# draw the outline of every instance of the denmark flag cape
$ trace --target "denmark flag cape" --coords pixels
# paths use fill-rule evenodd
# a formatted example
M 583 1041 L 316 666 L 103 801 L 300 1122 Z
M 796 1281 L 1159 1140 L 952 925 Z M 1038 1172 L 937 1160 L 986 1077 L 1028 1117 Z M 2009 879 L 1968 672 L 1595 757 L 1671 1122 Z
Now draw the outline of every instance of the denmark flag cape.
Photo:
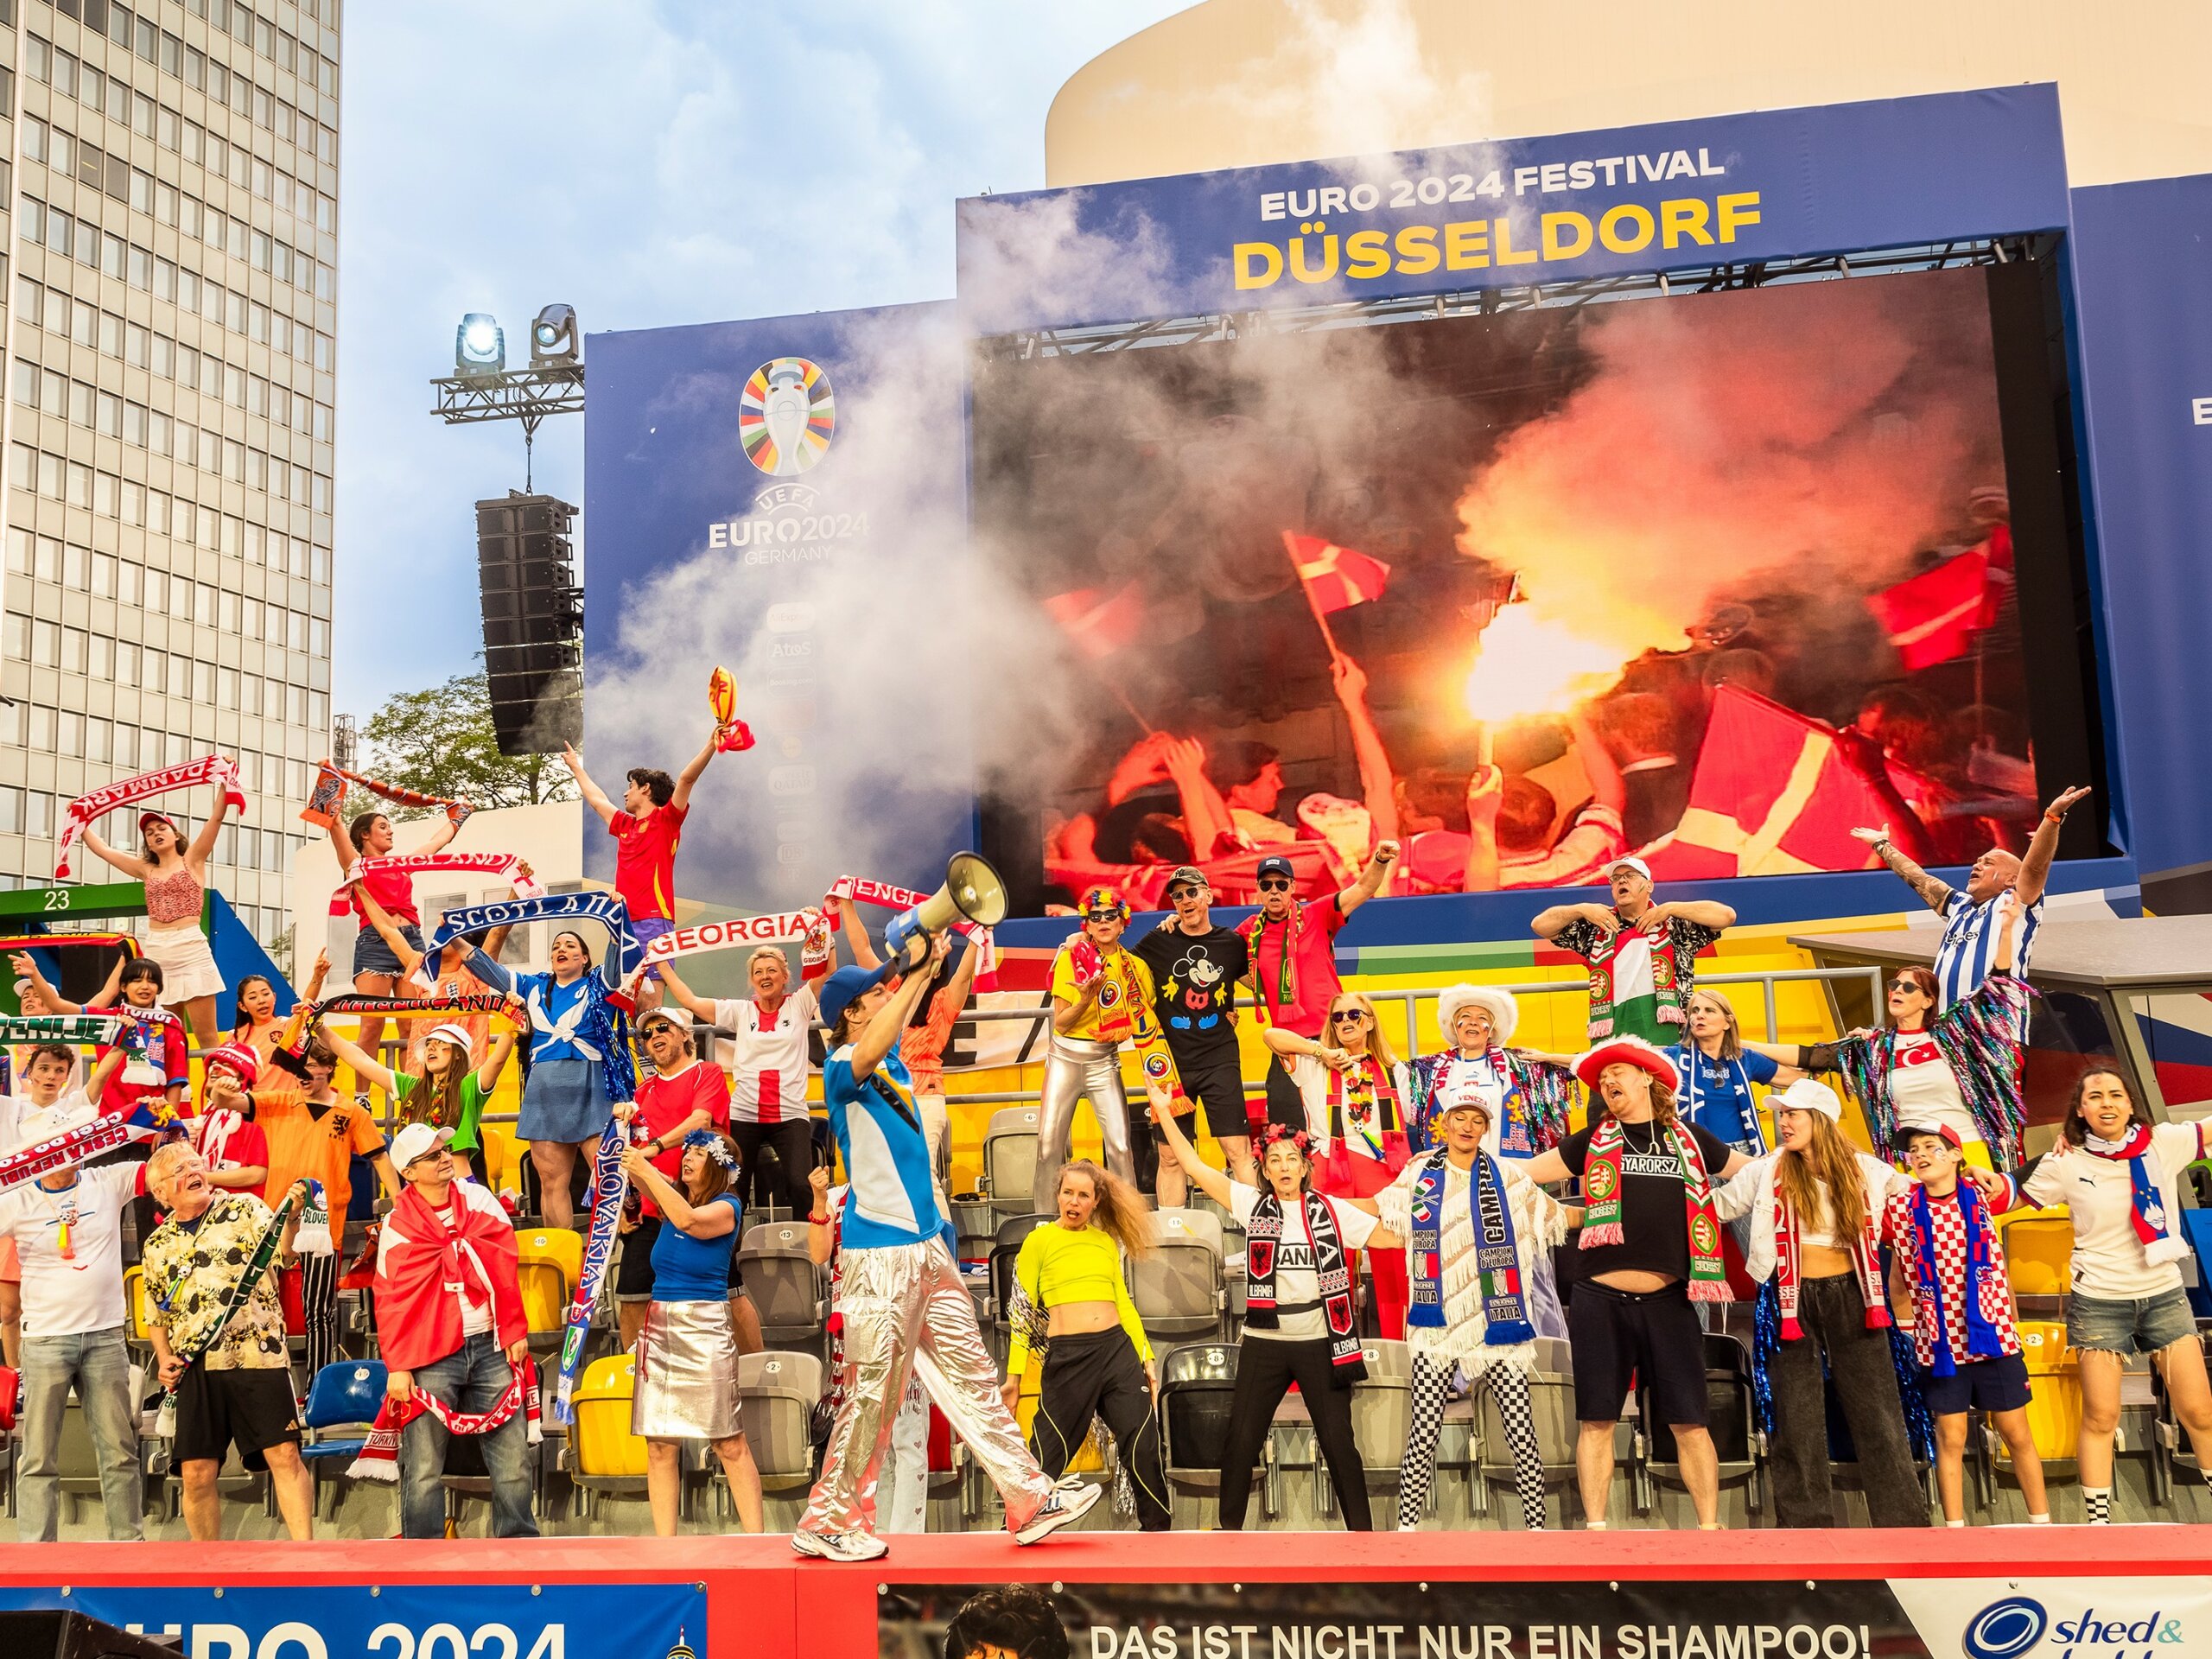
M 449 1234 L 446 1224 L 411 1185 L 405 1185 L 379 1232 L 375 1285 L 383 1358 L 393 1369 L 415 1370 L 460 1351 L 465 1342 L 459 1293 L 464 1285 L 490 1300 L 497 1342 L 504 1348 L 527 1337 L 528 1330 L 518 1285 L 518 1249 L 512 1221 L 493 1195 L 474 1180 L 454 1180 L 449 1189 L 459 1224 L 459 1234 Z

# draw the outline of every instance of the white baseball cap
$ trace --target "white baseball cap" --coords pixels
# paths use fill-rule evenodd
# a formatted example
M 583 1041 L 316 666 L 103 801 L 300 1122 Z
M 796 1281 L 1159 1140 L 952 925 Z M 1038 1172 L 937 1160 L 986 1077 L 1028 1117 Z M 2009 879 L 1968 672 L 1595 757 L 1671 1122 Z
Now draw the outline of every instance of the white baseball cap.
M 445 1023 L 434 1027 L 427 1033 L 427 1037 L 442 1039 L 457 1046 L 464 1055 L 473 1058 L 473 1039 L 468 1031 L 460 1024 Z
M 638 1015 L 635 1023 L 641 1033 L 648 1021 L 663 1020 L 682 1031 L 689 1031 L 692 1024 L 692 1019 L 688 1010 L 677 1004 L 663 1004 Z
M 1786 1088 L 1770 1096 L 1770 1101 L 1777 1113 L 1785 1109 L 1800 1109 L 1817 1112 L 1834 1122 L 1840 1122 L 1843 1103 L 1834 1090 L 1816 1078 L 1805 1077 L 1797 1079 Z
M 454 1136 L 452 1130 L 418 1122 L 404 1126 L 392 1139 L 391 1153 L 394 1166 L 403 1173 L 414 1163 L 447 1146 Z
M 1654 880 L 1649 866 L 1639 857 L 1630 855 L 1615 859 L 1606 868 L 1605 873 L 1609 878 L 1623 868 L 1630 868 L 1649 880 Z

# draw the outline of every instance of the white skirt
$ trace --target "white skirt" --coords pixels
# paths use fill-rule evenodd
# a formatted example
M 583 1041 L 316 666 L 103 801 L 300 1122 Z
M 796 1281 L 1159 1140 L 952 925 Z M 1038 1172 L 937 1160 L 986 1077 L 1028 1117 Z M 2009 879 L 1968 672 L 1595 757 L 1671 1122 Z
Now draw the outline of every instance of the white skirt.
M 226 988 L 207 937 L 196 924 L 186 923 L 166 928 L 149 928 L 143 953 L 161 967 L 164 980 L 160 1001 L 166 1006 L 180 1005 L 200 997 L 218 995 Z

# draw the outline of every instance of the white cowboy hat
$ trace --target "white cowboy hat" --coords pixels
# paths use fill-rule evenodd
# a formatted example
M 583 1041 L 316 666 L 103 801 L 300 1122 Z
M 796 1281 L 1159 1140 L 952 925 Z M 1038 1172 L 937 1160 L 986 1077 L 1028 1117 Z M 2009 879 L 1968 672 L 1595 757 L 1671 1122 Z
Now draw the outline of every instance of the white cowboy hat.
M 1508 1045 L 1517 1025 L 1517 1003 L 1512 994 L 1501 988 L 1462 982 L 1444 988 L 1438 995 L 1438 1017 L 1441 1032 L 1449 1039 L 1458 1014 L 1469 1006 L 1479 1007 L 1489 1014 L 1495 1043 L 1501 1047 Z

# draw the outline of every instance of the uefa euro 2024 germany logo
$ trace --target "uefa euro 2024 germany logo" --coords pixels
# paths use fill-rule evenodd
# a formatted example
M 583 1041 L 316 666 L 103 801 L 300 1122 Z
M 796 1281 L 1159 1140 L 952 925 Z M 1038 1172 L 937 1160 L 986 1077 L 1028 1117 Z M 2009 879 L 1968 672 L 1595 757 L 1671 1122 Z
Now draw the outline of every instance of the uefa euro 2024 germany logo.
M 738 426 L 741 448 L 758 470 L 771 476 L 793 477 L 809 471 L 823 459 L 831 443 L 836 428 L 835 395 L 829 378 L 817 365 L 802 357 L 780 357 L 759 366 L 748 378 L 741 397 Z

